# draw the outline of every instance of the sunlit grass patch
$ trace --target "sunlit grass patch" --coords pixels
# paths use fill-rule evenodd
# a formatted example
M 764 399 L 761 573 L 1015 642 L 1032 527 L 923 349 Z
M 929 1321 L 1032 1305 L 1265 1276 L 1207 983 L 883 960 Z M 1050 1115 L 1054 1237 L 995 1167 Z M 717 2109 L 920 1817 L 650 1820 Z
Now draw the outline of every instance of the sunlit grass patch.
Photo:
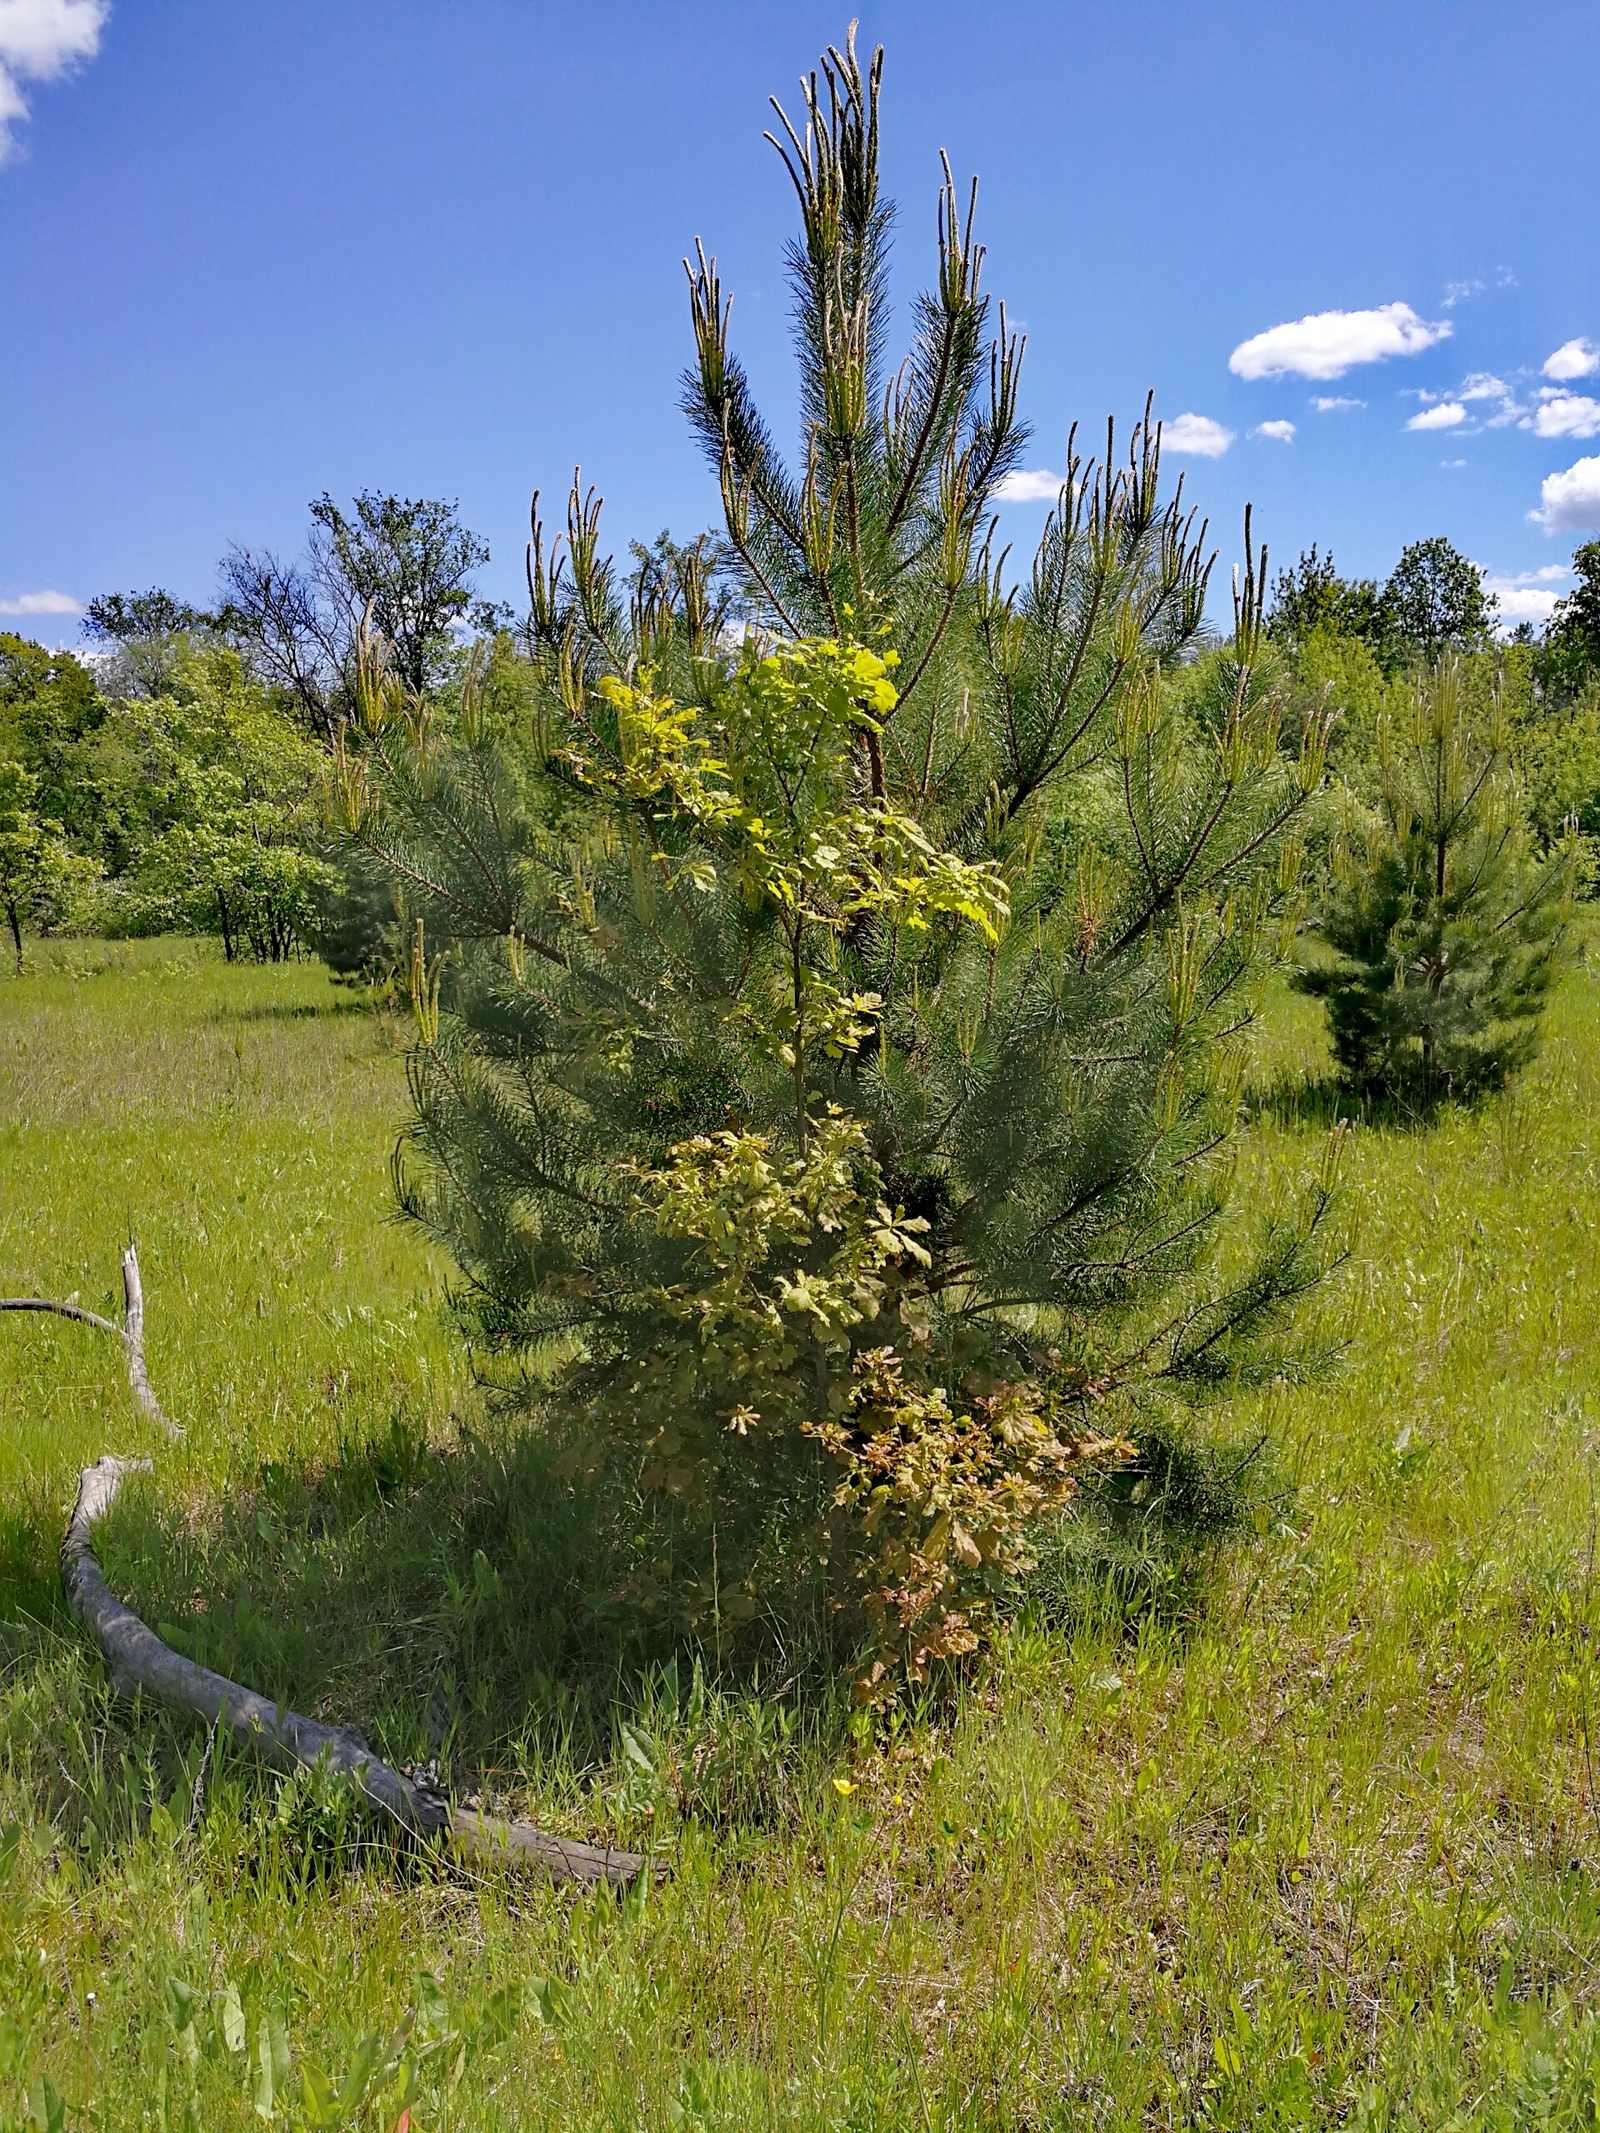
M 0 2110 L 16 2123 L 47 2076 L 73 2124 L 260 2125 L 264 2040 L 276 2123 L 315 2123 L 307 2097 L 369 2069 L 352 2123 L 393 2126 L 405 2085 L 391 2043 L 416 2039 L 414 2126 L 1003 2127 L 1584 2125 L 1593 2118 L 1600 2058 L 1591 2005 L 1600 1950 L 1600 1681 L 1595 1670 L 1600 1001 L 1581 967 L 1558 995 L 1543 1056 L 1518 1089 L 1422 1130 L 1358 1123 L 1344 1157 L 1354 1256 L 1318 1309 L 1345 1350 L 1330 1375 L 1228 1400 L 1160 1441 L 1063 1535 L 984 1670 L 955 1703 L 905 1707 L 886 1728 L 781 1671 L 718 1679 L 715 1654 L 639 1628 L 612 1600 L 584 1508 L 537 1443 L 482 1405 L 439 1313 L 441 1269 L 387 1214 L 387 1154 L 405 1105 L 398 1032 L 310 966 L 235 972 L 184 946 L 139 945 L 0 985 L 0 1281 L 116 1309 L 117 1251 L 132 1227 L 147 1274 L 151 1368 L 184 1444 L 151 1443 L 104 1337 L 64 1323 L 0 1323 Z M 209 1662 L 364 1728 L 394 1754 L 439 1755 L 459 1782 L 578 1834 L 614 1833 L 665 1858 L 667 1877 L 627 1902 L 421 1869 L 313 1785 L 284 1786 L 170 1717 L 118 1697 L 58 1603 L 53 1555 L 78 1466 L 107 1448 L 154 1453 L 157 1470 L 107 1531 L 104 1557 L 123 1590 Z M 1244 1189 L 1263 1195 L 1318 1160 L 1326 1123 L 1276 1106 L 1251 1126 Z M 1295 1001 L 1274 1003 L 1256 1085 L 1321 1073 L 1318 1029 Z

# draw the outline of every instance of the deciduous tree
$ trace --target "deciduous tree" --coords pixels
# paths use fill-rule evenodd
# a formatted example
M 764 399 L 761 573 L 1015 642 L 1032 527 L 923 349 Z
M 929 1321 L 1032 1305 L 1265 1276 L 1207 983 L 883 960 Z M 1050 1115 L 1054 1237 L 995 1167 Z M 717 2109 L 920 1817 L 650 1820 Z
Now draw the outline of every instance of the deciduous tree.
M 1478 651 L 1487 643 L 1497 609 L 1496 596 L 1485 592 L 1480 570 L 1443 536 L 1408 544 L 1386 583 L 1381 598 L 1385 622 L 1402 651 L 1414 660 L 1436 661 L 1447 651 Z
M 439 685 L 448 665 L 453 626 L 472 612 L 472 577 L 490 553 L 485 542 L 460 524 L 455 504 L 362 491 L 347 511 L 325 493 L 311 504 L 312 526 L 305 559 L 285 564 L 270 552 L 234 546 L 222 562 L 224 600 L 218 623 L 239 644 L 264 680 L 288 694 L 311 730 L 329 739 L 349 708 L 357 634 L 367 614 L 390 646 L 394 671 L 405 686 L 420 694 Z
M 119 714 L 139 753 L 150 809 L 146 839 L 122 884 L 123 922 L 138 931 L 195 930 L 221 939 L 227 959 L 284 960 L 314 935 L 320 902 L 332 886 L 332 872 L 317 850 L 322 828 L 322 752 L 286 716 L 232 651 L 213 645 L 188 649 L 179 661 L 174 694 L 122 705 Z
M 1547 693 L 1562 703 L 1588 691 L 1591 695 L 1600 679 L 1600 540 L 1582 543 L 1574 553 L 1572 566 L 1577 582 L 1572 592 L 1558 601 L 1547 629 L 1539 662 L 1539 672 Z
M 41 817 L 36 810 L 38 780 L 18 762 L 0 759 L 0 903 L 12 937 L 18 972 L 23 966 L 22 923 L 60 919 L 75 894 L 81 894 L 99 874 L 99 868 L 72 852 L 57 821 Z

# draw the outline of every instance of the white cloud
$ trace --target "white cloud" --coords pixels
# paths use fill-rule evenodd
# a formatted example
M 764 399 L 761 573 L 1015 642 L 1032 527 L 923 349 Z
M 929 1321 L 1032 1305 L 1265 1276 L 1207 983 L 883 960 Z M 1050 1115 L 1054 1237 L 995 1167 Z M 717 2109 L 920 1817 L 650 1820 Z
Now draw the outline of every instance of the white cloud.
M 13 151 L 13 142 L 10 130 L 12 124 L 27 117 L 27 105 L 10 73 L 0 64 L 0 162 L 5 161 Z
M 12 72 L 43 80 L 53 78 L 78 61 L 93 57 L 109 8 L 109 0 L 0 0 L 0 58 Z
M 23 79 L 49 81 L 96 55 L 102 29 L 110 11 L 110 0 L 0 0 L 0 163 L 15 151 L 11 126 L 28 115 L 20 84 Z
M 1433 431 L 1454 428 L 1466 419 L 1466 409 L 1459 401 L 1451 400 L 1426 408 L 1410 418 L 1406 425 L 1407 430 L 1418 431 Z
M 1451 334 L 1450 322 L 1426 323 L 1406 303 L 1398 302 L 1368 310 L 1323 312 L 1277 326 L 1242 342 L 1231 354 L 1229 368 L 1235 375 L 1252 380 L 1295 374 L 1319 381 L 1336 379 L 1355 364 L 1382 360 L 1390 356 L 1418 354 Z
M 1292 442 L 1296 433 L 1296 425 L 1290 420 L 1271 420 L 1262 423 L 1251 430 L 1251 436 L 1263 438 L 1287 444 Z
M 1543 438 L 1577 437 L 1588 438 L 1600 433 L 1600 402 L 1583 395 L 1549 392 L 1541 394 L 1531 425 L 1537 435 Z
M 1408 423 L 1407 428 L 1428 430 L 1453 427 L 1463 419 L 1468 406 L 1472 406 L 1478 425 L 1487 428 L 1502 428 L 1521 419 L 1527 427 L 1526 410 L 1517 399 L 1513 388 L 1494 373 L 1469 373 L 1458 386 L 1436 393 L 1423 389 L 1413 394 L 1429 412 L 1426 418 L 1419 416 Z M 1493 411 L 1479 411 L 1480 404 L 1498 402 Z M 1452 408 L 1459 411 L 1448 415 L 1444 408 Z
M 1443 308 L 1452 308 L 1461 302 L 1484 292 L 1485 284 L 1481 279 L 1473 278 L 1448 282 L 1442 301 Z
M 1580 337 L 1568 341 L 1550 355 L 1542 366 L 1544 375 L 1552 379 L 1565 382 L 1593 374 L 1600 368 L 1600 349 L 1585 338 Z
M 1551 586 L 1551 581 L 1565 579 L 1571 574 L 1563 566 L 1551 566 L 1511 576 L 1490 574 L 1479 567 L 1484 592 L 1498 601 L 1500 624 L 1504 626 L 1526 621 L 1542 624 L 1548 622 L 1560 596 Z
M 1063 477 L 1046 469 L 1030 470 L 1017 469 L 1007 473 L 991 492 L 991 500 L 998 502 L 1028 502 L 1045 500 L 1054 502 L 1062 486 Z
M 1211 418 L 1189 412 L 1185 412 L 1163 423 L 1161 433 L 1164 446 L 1178 453 L 1213 458 L 1223 455 L 1234 440 L 1236 434 Z
M 0 598 L 0 614 L 11 616 L 78 615 L 84 612 L 83 604 L 69 595 L 53 590 L 41 590 L 36 592 L 23 593 L 11 598 Z
M 1316 412 L 1324 413 L 1365 407 L 1366 402 L 1360 399 L 1344 396 L 1313 396 L 1310 404 Z
M 1600 455 L 1579 458 L 1568 470 L 1547 476 L 1541 487 L 1541 507 L 1529 516 L 1548 531 L 1600 529 Z

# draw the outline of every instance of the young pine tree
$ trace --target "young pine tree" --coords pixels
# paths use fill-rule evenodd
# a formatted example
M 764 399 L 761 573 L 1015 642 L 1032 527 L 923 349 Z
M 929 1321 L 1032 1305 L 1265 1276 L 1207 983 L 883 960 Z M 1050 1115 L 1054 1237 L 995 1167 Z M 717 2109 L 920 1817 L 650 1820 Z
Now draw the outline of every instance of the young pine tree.
M 1301 989 L 1326 1001 L 1340 1074 L 1355 1091 L 1431 1102 L 1496 1087 L 1531 1056 L 1573 890 L 1574 857 L 1571 839 L 1542 862 L 1535 859 L 1524 807 L 1507 765 L 1508 737 L 1497 696 L 1476 728 L 1468 712 L 1462 662 L 1448 655 L 1414 688 L 1409 726 L 1397 733 L 1387 718 L 1380 724 L 1377 802 L 1367 811 L 1349 801 L 1332 852 L 1332 879 L 1318 928 L 1338 960 L 1300 975 Z
M 1190 515 L 1160 493 L 1159 430 L 1145 417 L 1124 467 L 1070 460 L 1031 569 L 1017 581 L 991 549 L 989 503 L 1026 441 L 1015 412 L 1020 343 L 990 325 L 980 249 L 945 172 L 936 267 L 904 365 L 885 366 L 887 209 L 877 197 L 878 83 L 832 51 L 784 150 L 802 210 L 792 262 L 802 383 L 800 466 L 787 470 L 734 355 L 713 261 L 690 272 L 697 359 L 686 397 L 720 480 L 746 629 L 731 631 L 708 542 L 673 551 L 624 587 L 599 547 L 598 504 L 574 484 L 564 537 L 530 542 L 530 707 L 507 710 L 474 683 L 453 726 L 364 659 L 358 726 L 339 745 L 335 788 L 350 836 L 392 872 L 417 923 L 415 1103 L 401 1192 L 464 1269 L 477 1337 L 541 1378 L 551 1411 L 642 1488 L 678 1506 L 678 1596 L 720 1626 L 777 1603 L 799 1557 L 824 1573 L 876 1650 L 867 1679 L 971 1648 L 1040 1515 L 1064 1501 L 1084 1463 L 1118 1456 L 1130 1392 L 1155 1380 L 1198 1391 L 1283 1362 L 1268 1335 L 1320 1266 L 1328 1175 L 1217 1266 L 1240 1076 L 1259 987 L 1295 913 L 1299 818 L 1322 776 L 1323 729 L 1285 751 L 1261 631 L 1265 555 L 1245 568 L 1232 641 L 1179 711 L 1161 673 L 1200 632 L 1210 565 Z

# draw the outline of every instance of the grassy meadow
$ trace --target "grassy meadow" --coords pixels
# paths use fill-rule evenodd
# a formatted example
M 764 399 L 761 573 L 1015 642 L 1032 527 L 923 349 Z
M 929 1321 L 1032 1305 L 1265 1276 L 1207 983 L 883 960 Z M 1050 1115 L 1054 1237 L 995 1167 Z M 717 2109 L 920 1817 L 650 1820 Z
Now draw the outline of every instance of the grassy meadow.
M 1600 983 L 1581 958 L 1561 985 L 1539 1062 L 1513 1091 L 1434 1125 L 1359 1123 L 1344 1158 L 1352 1259 L 1315 1308 L 1348 1344 L 1331 1374 L 1218 1407 L 1141 1488 L 1111 1488 L 1056 1540 L 998 1652 L 957 1698 L 879 1727 L 790 1681 L 718 1679 L 713 1656 L 640 1643 L 586 1540 L 583 1503 L 474 1388 L 444 1311 L 445 1269 L 390 1213 L 389 1152 L 406 1109 L 405 1026 L 309 965 L 237 969 L 192 942 L 37 946 L 25 976 L 0 978 L 0 1292 L 71 1297 L 120 1317 L 119 1251 L 132 1233 L 145 1277 L 151 1380 L 186 1437 L 169 1448 L 132 1406 L 114 1342 L 62 1319 L 0 1317 L 0 2127 L 348 2126 L 433 2128 L 802 2129 L 1593 2126 L 1600 2117 L 1600 1657 L 1600 1299 Z M 54 1557 L 79 1468 L 107 1449 L 154 1458 L 101 1537 L 110 1581 L 175 1644 L 303 1709 L 357 1723 L 391 1757 L 441 1755 L 458 1784 L 565 1832 L 651 1849 L 665 1870 L 624 1899 L 421 1864 L 354 1819 L 342 1795 L 212 1751 L 202 1730 L 118 1697 L 60 1601 Z M 1320 1011 L 1283 995 L 1264 1029 L 1242 1183 L 1256 1203 L 1319 1160 L 1329 1119 Z

